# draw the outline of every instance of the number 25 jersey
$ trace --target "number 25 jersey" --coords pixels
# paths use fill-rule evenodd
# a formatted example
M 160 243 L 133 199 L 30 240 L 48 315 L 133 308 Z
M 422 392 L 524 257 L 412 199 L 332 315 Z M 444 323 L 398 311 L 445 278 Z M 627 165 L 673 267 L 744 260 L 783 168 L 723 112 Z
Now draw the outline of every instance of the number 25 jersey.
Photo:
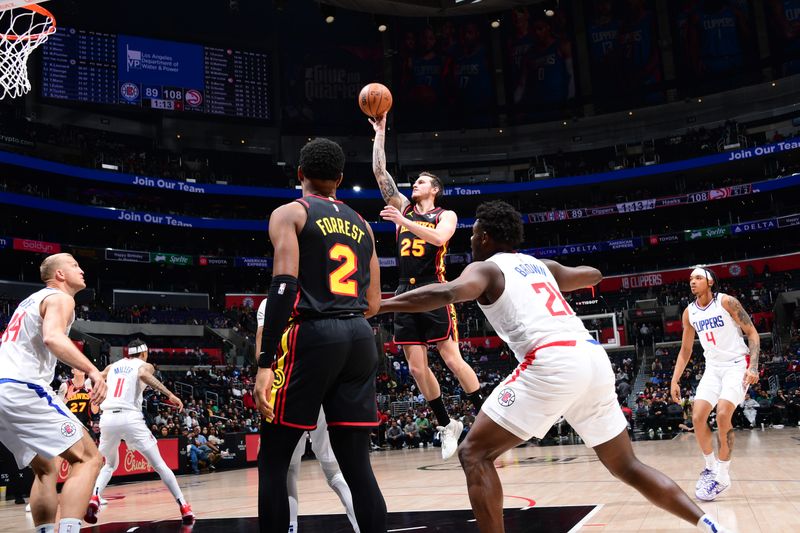
M 504 291 L 496 301 L 489 305 L 478 304 L 501 339 L 506 342 L 520 362 L 524 362 L 526 354 L 539 345 L 558 339 L 573 340 L 591 339 L 590 334 L 563 297 L 553 276 L 544 263 L 529 255 L 514 253 L 497 253 L 487 260 L 496 264 L 502 270 L 505 280 Z
M 435 281 L 445 282 L 445 271 L 444 258 L 447 251 L 447 242 L 441 246 L 436 246 L 421 239 L 408 229 L 402 226 L 397 227 L 397 239 L 399 270 L 399 276 L 402 282 L 411 278 L 416 278 L 417 284 Z M 408 205 L 402 214 L 408 219 L 426 227 L 433 228 L 437 226 L 440 217 L 445 210 L 441 207 L 437 207 L 425 213 L 419 213 L 413 205 Z
M 298 299 L 292 317 L 306 318 L 313 317 L 331 317 L 364 312 L 368 307 L 366 295 L 370 280 L 369 266 L 374 246 L 365 221 L 356 211 L 339 200 L 312 195 L 295 200 L 307 209 L 307 220 L 298 237 L 299 251 Z

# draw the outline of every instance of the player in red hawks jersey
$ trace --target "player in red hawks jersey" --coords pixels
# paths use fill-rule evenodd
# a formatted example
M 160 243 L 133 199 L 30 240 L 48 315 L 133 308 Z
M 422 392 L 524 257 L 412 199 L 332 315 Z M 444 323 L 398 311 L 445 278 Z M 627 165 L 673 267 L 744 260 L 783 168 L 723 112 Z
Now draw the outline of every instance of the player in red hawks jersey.
M 639 461 L 634 454 L 627 432 L 627 424 L 617 401 L 613 371 L 605 350 L 594 340 L 561 294 L 561 290 L 572 291 L 599 283 L 603 274 L 591 267 L 572 268 L 512 251 L 524 240 L 521 214 L 504 201 L 493 201 L 479 205 L 471 239 L 473 261 L 455 281 L 428 285 L 382 301 L 380 312 L 417 312 L 475 299 L 498 335 L 513 351 L 520 364 L 487 398 L 470 431 L 459 449 L 459 459 L 466 474 L 469 496 L 481 533 L 503 531 L 503 491 L 494 463 L 500 455 L 535 436 L 541 438 L 562 415 L 613 475 L 639 491 L 653 503 L 709 533 L 722 533 L 727 531 L 701 510 L 669 477 Z
M 718 292 L 717 278 L 711 270 L 699 266 L 690 274 L 690 288 L 696 299 L 684 310 L 682 343 L 676 362 L 671 384 L 671 394 L 674 401 L 680 403 L 680 378 L 690 359 L 696 332 L 702 346 L 707 367 L 696 389 L 693 410 L 693 424 L 696 439 L 705 459 L 705 466 L 696 484 L 695 495 L 699 500 L 712 501 L 731 485 L 729 471 L 734 440 L 732 417 L 736 407 L 743 402 L 748 386 L 758 382 L 758 365 L 760 353 L 760 341 L 758 333 L 749 316 L 737 298 Z M 719 460 L 714 455 L 711 431 L 706 422 L 715 405 L 717 409 L 717 422 L 719 433 Z M 748 337 L 748 346 L 743 342 L 742 332 Z
M 421 173 L 412 188 L 411 201 L 400 193 L 386 168 L 385 141 L 386 115 L 370 119 L 375 131 L 373 151 L 373 170 L 386 206 L 380 214 L 383 219 L 395 223 L 397 230 L 399 279 L 398 294 L 429 284 L 445 282 L 444 256 L 457 225 L 457 215 L 453 212 L 436 206 L 435 202 L 444 193 L 441 181 L 429 172 Z M 473 369 L 463 360 L 459 348 L 455 308 L 451 305 L 423 313 L 396 313 L 394 319 L 394 341 L 403 347 L 411 374 L 437 418 L 441 439 L 442 458 L 446 460 L 455 453 L 463 428 L 462 422 L 450 418 L 443 401 L 439 383 L 429 367 L 427 345 L 435 343 L 444 363 L 456 377 L 468 398 L 478 411 L 483 402 L 478 379 Z

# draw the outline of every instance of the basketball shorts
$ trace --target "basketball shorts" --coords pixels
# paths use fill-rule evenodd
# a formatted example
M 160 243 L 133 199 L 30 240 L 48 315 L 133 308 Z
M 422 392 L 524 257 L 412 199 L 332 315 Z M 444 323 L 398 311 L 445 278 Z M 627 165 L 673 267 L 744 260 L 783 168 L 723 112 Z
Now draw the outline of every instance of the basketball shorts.
M 707 361 L 705 371 L 696 389 L 695 400 L 704 400 L 715 406 L 719 400 L 726 400 L 737 406 L 743 402 L 747 387 L 744 383 L 744 378 L 747 367 L 747 357 L 743 356 L 741 359 L 729 364 L 714 364 Z
M 275 375 L 270 401 L 274 411 L 272 423 L 308 430 L 316 428 L 321 405 L 324 409 L 328 426 L 358 426 L 371 427 L 377 425 L 377 414 L 375 381 L 378 362 L 378 353 L 372 328 L 363 315 L 345 318 L 330 318 L 303 320 L 290 325 L 283 334 L 278 351 L 279 360 L 272 365 Z
M 81 439 L 85 430 L 80 422 L 69 410 L 64 403 L 50 387 L 3 377 L 0 381 L 0 439 L 14 456 L 20 469 L 27 467 L 37 454 L 47 459 L 60 455 Z
M 100 419 L 100 440 L 99 449 L 102 455 L 107 458 L 112 456 L 117 450 L 121 440 L 125 440 L 127 448 L 141 452 L 157 445 L 157 441 L 147 426 L 142 413 L 139 411 L 118 409 L 110 409 L 103 412 Z
M 325 463 L 337 462 L 329 440 L 327 423 L 325 418 L 324 411 L 320 410 L 319 416 L 317 420 L 317 427 L 309 432 L 309 434 L 314 454 L 319 461 Z M 303 455 L 306 447 L 305 433 L 298 443 L 291 459 L 291 464 L 300 464 Z
M 394 313 L 394 343 L 402 345 L 425 344 L 439 342 L 451 338 L 458 342 L 457 318 L 453 304 L 432 311 L 417 313 Z M 419 287 L 419 285 L 404 284 L 399 286 L 395 294 L 399 295 Z
M 502 382 L 493 391 L 482 406 L 484 413 L 500 426 L 524 441 L 533 437 L 542 438 L 562 415 L 591 449 L 614 438 L 627 428 L 627 423 L 617 400 L 615 389 L 615 377 L 606 352 L 596 341 L 582 339 L 545 342 L 527 354 L 524 361 Z

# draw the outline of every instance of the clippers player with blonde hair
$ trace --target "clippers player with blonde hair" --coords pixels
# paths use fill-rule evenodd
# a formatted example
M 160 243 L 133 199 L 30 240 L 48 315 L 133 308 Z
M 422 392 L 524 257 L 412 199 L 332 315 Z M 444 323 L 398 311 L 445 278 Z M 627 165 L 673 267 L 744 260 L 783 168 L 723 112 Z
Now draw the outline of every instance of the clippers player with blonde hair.
M 605 350 L 590 334 L 563 297 L 561 290 L 572 291 L 599 283 L 603 276 L 597 269 L 585 266 L 573 268 L 514 252 L 524 236 L 521 215 L 510 205 L 499 200 L 482 204 L 477 209 L 471 242 L 473 261 L 457 279 L 448 283 L 428 285 L 382 301 L 380 312 L 419 312 L 458 302 L 475 300 L 498 335 L 511 348 L 519 362 L 517 367 L 488 397 L 459 450 L 459 457 L 466 476 L 469 496 L 481 533 L 503 531 L 503 490 L 494 463 L 500 455 L 535 436 L 541 439 L 562 415 L 613 475 L 636 489 L 656 505 L 693 524 L 706 533 L 722 533 L 726 531 L 707 515 L 666 475 L 640 462 L 634 454 L 627 432 L 627 423 L 617 401 L 614 373 Z
M 386 206 L 380 213 L 382 219 L 395 223 L 398 250 L 399 282 L 396 295 L 419 287 L 446 281 L 444 258 L 457 225 L 457 213 L 436 206 L 436 200 L 444 194 L 442 182 L 430 172 L 422 172 L 413 185 L 411 201 L 399 192 L 393 179 L 386 169 L 385 140 L 386 114 L 370 120 L 375 132 L 373 152 L 373 170 Z M 446 460 L 455 453 L 463 428 L 463 423 L 450 417 L 444 404 L 440 386 L 429 366 L 427 346 L 434 342 L 444 362 L 456 377 L 469 400 L 479 410 L 483 402 L 479 381 L 474 371 L 463 359 L 459 349 L 456 313 L 453 305 L 447 305 L 425 313 L 396 313 L 394 317 L 394 342 L 402 346 L 411 374 L 437 419 L 441 438 L 442 457 Z
M 693 407 L 693 422 L 695 436 L 706 463 L 696 484 L 696 498 L 706 501 L 714 500 L 731 485 L 729 472 L 734 439 L 732 416 L 737 406 L 743 402 L 748 386 L 759 382 L 758 369 L 760 350 L 760 338 L 748 314 L 736 298 L 718 292 L 717 276 L 708 268 L 698 267 L 692 271 L 689 281 L 691 291 L 696 299 L 683 312 L 683 336 L 671 383 L 671 394 L 674 401 L 680 403 L 680 379 L 691 357 L 695 334 L 699 337 L 707 367 L 696 389 Z M 715 459 L 711 430 L 706 422 L 715 405 L 717 410 L 719 457 Z M 743 342 L 742 333 L 748 337 L 747 345 Z
M 148 346 L 141 340 L 130 341 L 125 357 L 108 366 L 102 371 L 107 380 L 110 393 L 100 407 L 103 411 L 100 420 L 101 435 L 99 448 L 106 462 L 97 478 L 84 519 L 91 524 L 97 523 L 97 514 L 101 504 L 100 496 L 119 464 L 119 443 L 124 439 L 129 450 L 136 450 L 143 455 L 165 484 L 178 504 L 183 523 L 187 525 L 193 524 L 195 518 L 190 505 L 186 502 L 174 474 L 161 457 L 156 440 L 148 428 L 142 412 L 143 391 L 148 386 L 165 395 L 180 413 L 184 408 L 180 399 L 163 385 L 154 375 L 155 370 L 152 364 L 147 363 L 148 353 Z
M 91 484 L 102 465 L 102 459 L 91 437 L 85 432 L 81 423 L 49 386 L 54 378 L 57 360 L 85 372 L 95 384 L 90 401 L 96 405 L 104 399 L 106 391 L 105 380 L 97 368 L 80 351 L 67 336 L 74 319 L 74 295 L 86 287 L 83 271 L 71 254 L 61 253 L 46 257 L 40 267 L 40 276 L 46 287 L 23 300 L 16 309 L 0 339 L 0 440 L 14 455 L 19 469 L 30 465 L 35 475 L 30 501 L 32 517 L 36 533 L 52 533 L 56 531 L 55 520 L 60 507 L 59 533 L 79 533 L 86 500 L 91 492 Z M 56 488 L 58 478 L 57 455 L 72 465 L 59 497 Z

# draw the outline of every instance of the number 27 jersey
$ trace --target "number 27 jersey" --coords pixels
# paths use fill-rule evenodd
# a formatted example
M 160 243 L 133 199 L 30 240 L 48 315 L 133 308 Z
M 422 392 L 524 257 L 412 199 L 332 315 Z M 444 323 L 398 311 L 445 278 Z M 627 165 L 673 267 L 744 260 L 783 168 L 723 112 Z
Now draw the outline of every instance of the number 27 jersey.
M 496 301 L 489 305 L 478 304 L 500 338 L 508 344 L 520 362 L 524 361 L 527 353 L 535 347 L 556 339 L 573 340 L 591 339 L 590 334 L 563 297 L 555 279 L 544 263 L 529 255 L 514 253 L 497 253 L 487 260 L 496 264 L 502 270 L 505 280 L 504 291 Z

